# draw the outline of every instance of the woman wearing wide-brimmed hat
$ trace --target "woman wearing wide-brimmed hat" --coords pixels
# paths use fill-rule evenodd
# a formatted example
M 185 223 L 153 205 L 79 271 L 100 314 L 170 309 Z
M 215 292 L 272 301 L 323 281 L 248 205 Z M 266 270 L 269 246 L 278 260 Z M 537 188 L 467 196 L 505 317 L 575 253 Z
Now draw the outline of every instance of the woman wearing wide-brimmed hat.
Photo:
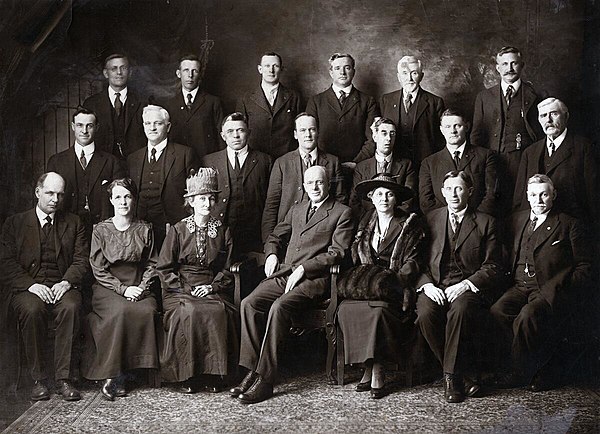
M 386 394 L 383 361 L 396 362 L 404 355 L 402 345 L 413 326 L 414 314 L 414 282 L 421 268 L 421 257 L 425 235 L 424 224 L 416 214 L 407 214 L 398 207 L 402 202 L 412 197 L 412 190 L 396 183 L 389 173 L 382 173 L 356 185 L 356 192 L 363 198 L 371 200 L 375 208 L 366 214 L 361 220 L 351 250 L 354 266 L 341 276 L 338 283 L 340 294 L 344 299 L 339 307 L 337 317 L 344 337 L 345 364 L 365 364 L 364 375 L 355 389 L 360 392 L 369 390 L 373 399 L 381 398 Z
M 210 214 L 218 195 L 217 174 L 213 168 L 201 168 L 187 179 L 187 192 L 184 196 L 187 205 L 193 209 L 193 214 L 171 227 L 160 252 L 157 270 L 162 280 L 165 337 L 161 351 L 161 374 L 164 381 L 179 383 L 180 392 L 193 393 L 202 385 L 213 391 L 218 391 L 221 379 L 230 373 L 231 369 L 237 365 L 237 330 L 235 322 L 235 309 L 233 303 L 233 278 L 229 271 L 232 249 L 232 240 L 228 229 Z

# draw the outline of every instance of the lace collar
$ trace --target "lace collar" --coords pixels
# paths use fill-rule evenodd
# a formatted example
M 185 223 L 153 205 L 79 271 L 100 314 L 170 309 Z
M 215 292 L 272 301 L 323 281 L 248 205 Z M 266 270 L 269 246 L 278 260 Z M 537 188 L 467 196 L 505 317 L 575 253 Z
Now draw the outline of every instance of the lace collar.
M 217 237 L 218 228 L 223 225 L 220 220 L 216 219 L 211 216 L 207 224 L 207 232 L 209 237 L 213 239 Z M 192 215 L 184 219 L 186 226 L 190 233 L 194 233 L 196 230 L 196 224 L 194 220 L 194 216 Z

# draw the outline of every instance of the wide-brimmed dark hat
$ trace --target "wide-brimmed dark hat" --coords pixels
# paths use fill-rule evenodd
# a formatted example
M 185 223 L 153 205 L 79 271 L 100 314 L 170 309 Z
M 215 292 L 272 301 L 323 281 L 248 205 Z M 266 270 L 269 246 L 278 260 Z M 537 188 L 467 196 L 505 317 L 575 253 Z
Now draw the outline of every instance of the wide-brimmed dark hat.
M 376 188 L 383 187 L 393 191 L 395 193 L 398 205 L 403 202 L 414 197 L 414 193 L 412 189 L 399 184 L 395 181 L 395 177 L 389 173 L 381 173 L 376 175 L 369 180 L 363 181 L 357 184 L 355 189 L 357 194 L 364 200 L 368 200 L 367 194 L 371 191 L 375 190 Z

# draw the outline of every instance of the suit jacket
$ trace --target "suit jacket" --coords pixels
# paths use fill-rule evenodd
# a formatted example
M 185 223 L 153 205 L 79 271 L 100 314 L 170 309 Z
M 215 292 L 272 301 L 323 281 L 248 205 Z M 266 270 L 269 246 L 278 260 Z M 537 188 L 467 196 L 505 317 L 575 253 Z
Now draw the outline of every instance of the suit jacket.
M 477 95 L 475 102 L 472 130 L 470 136 L 471 143 L 476 146 L 482 146 L 497 151 L 500 147 L 502 136 L 502 130 L 504 126 L 504 118 L 502 115 L 502 100 L 503 96 L 500 84 L 484 90 Z M 537 105 L 539 98 L 531 84 L 522 80 L 520 90 L 522 97 L 523 116 L 529 139 L 529 144 L 535 141 L 543 135 L 537 117 Z M 516 147 L 510 148 L 503 147 L 500 151 L 501 153 L 517 151 Z M 526 148 L 527 143 L 523 143 L 521 150 Z
M 185 210 L 183 204 L 183 197 L 186 187 L 186 178 L 191 168 L 197 169 L 198 165 L 195 153 L 191 148 L 178 144 L 169 141 L 167 146 L 163 152 L 159 160 L 165 158 L 165 170 L 163 180 L 160 187 L 161 191 L 161 198 L 164 210 L 167 220 L 171 225 L 186 217 L 188 213 Z M 128 157 L 129 175 L 137 186 L 141 186 L 142 174 L 143 166 L 148 162 L 147 147 L 135 152 Z M 141 210 L 137 202 L 137 211 Z M 141 218 L 145 217 L 137 215 Z
M 207 93 L 200 89 L 196 95 L 190 112 L 187 108 L 186 102 L 180 90 L 170 98 L 159 102 L 170 114 L 171 128 L 168 136 L 173 142 L 192 147 L 199 158 L 225 148 L 224 144 L 221 140 L 219 134 L 223 117 L 223 110 L 220 98 Z
M 598 160 L 591 143 L 585 138 L 575 135 L 568 130 L 565 139 L 551 159 L 550 167 L 546 168 L 543 163 L 544 155 L 547 155 L 546 138 L 542 139 L 526 149 L 522 156 L 514 194 L 513 206 L 516 210 L 529 209 L 529 204 L 526 196 L 527 186 L 527 180 L 534 174 L 543 173 L 549 176 L 552 180 L 557 192 L 557 197 L 554 203 L 554 210 L 558 212 L 564 212 L 587 222 L 599 222 L 600 217 L 598 192 L 599 187 Z
M 457 258 L 465 279 L 470 280 L 479 290 L 485 302 L 490 305 L 496 300 L 499 294 L 502 271 L 501 262 L 501 249 L 497 237 L 495 219 L 489 215 L 476 211 L 472 211 L 468 208 L 462 222 L 455 248 L 455 254 Z M 443 252 L 447 238 L 448 218 L 448 208 L 440 208 L 432 211 L 425 216 L 430 230 L 431 238 L 426 261 L 428 268 L 419 278 L 416 287 L 419 288 L 428 282 L 438 286 L 441 281 L 441 265 Z
M 495 215 L 498 207 L 495 195 L 498 181 L 497 170 L 497 154 L 485 148 L 473 146 L 467 142 L 460 163 L 459 168 L 472 176 L 474 184 L 474 191 L 469 201 L 471 207 L 487 214 Z M 444 177 L 448 172 L 456 170 L 454 162 L 448 150 L 445 146 L 443 149 L 423 160 L 419 174 L 419 197 L 421 210 L 426 213 L 436 208 L 443 208 L 447 206 L 441 191 Z
M 302 110 L 299 93 L 280 84 L 272 111 L 259 83 L 253 90 L 247 93 L 237 102 L 236 110 L 246 115 L 251 133 L 249 137 L 249 146 L 254 149 L 268 154 L 275 159 L 294 149 L 296 145 L 293 133 L 294 129 L 294 119 Z
M 327 90 L 310 98 L 306 107 L 306 111 L 318 119 L 319 127 L 319 135 L 318 140 L 319 148 L 338 157 L 341 162 L 353 161 L 358 162 L 370 157 L 367 149 L 362 148 L 371 136 L 370 127 L 375 117 L 380 115 L 375 99 L 365 94 L 354 87 L 347 98 L 342 109 L 331 86 Z
M 292 206 L 308 199 L 303 187 L 303 178 L 304 166 L 299 151 L 294 150 L 277 159 L 274 164 L 271 172 L 265 205 L 262 220 L 262 238 L 264 242 L 278 223 L 282 221 Z M 346 197 L 343 190 L 341 166 L 337 157 L 318 149 L 317 164 L 324 167 L 330 180 L 330 196 L 341 202 L 346 202 Z
M 41 260 L 41 244 L 39 232 L 40 224 L 34 208 L 7 218 L 4 224 L 2 232 L 1 259 L 5 284 L 14 291 L 25 291 L 32 285 L 36 283 L 34 278 L 40 270 Z M 56 252 L 56 263 L 62 276 L 62 280 L 67 280 L 73 287 L 77 289 L 90 269 L 89 260 L 89 246 L 86 239 L 84 226 L 77 215 L 59 212 L 55 213 L 54 228 L 54 240 Z
M 329 197 L 317 210 L 311 220 L 306 222 L 309 203 L 305 202 L 293 206 L 290 210 L 269 236 L 265 244 L 265 258 L 274 253 L 281 260 L 285 252 L 285 260 L 280 270 L 273 274 L 270 278 L 287 275 L 291 270 L 302 264 L 307 279 L 318 279 L 310 289 L 311 295 L 320 296 L 326 292 L 330 266 L 341 262 L 348 250 L 352 241 L 353 231 L 353 222 L 350 208 Z
M 415 104 L 417 104 L 416 114 L 412 132 L 414 151 L 414 163 L 418 166 L 423 159 L 440 150 L 439 143 L 444 143 L 444 139 L 441 133 L 440 126 L 440 119 L 445 107 L 443 99 L 421 88 L 420 88 L 417 94 L 417 98 Z M 380 102 L 381 113 L 383 117 L 391 119 L 399 129 L 400 111 L 404 106 L 402 98 L 402 89 L 383 95 Z M 405 149 L 406 145 L 402 143 L 400 134 L 398 134 L 395 149 L 395 153 L 408 158 L 409 152 Z M 372 153 L 374 153 L 374 144 Z
M 145 105 L 145 100 L 130 87 L 127 87 L 127 98 L 125 102 L 125 141 L 121 147 L 125 159 L 133 152 L 145 146 L 147 142 L 143 127 L 142 112 Z M 101 150 L 112 154 L 115 141 L 115 133 L 112 120 L 112 104 L 109 97 L 107 87 L 101 92 L 93 95 L 86 99 L 83 104 L 84 107 L 95 112 L 98 118 L 99 126 L 94 138 L 96 146 Z
M 250 207 L 249 214 L 245 216 L 245 225 L 249 225 L 254 228 L 255 232 L 259 235 L 261 228 L 261 221 L 268 188 L 270 174 L 271 170 L 272 160 L 270 156 L 262 152 L 250 149 L 244 163 L 245 171 L 245 175 L 243 179 L 243 191 L 244 197 Z M 227 150 L 225 149 L 205 156 L 202 160 L 201 167 L 212 167 L 216 169 L 218 173 L 218 186 L 221 191 L 217 202 L 212 213 L 214 217 L 222 221 L 227 225 L 230 224 L 227 212 L 228 204 L 230 200 L 231 192 L 229 177 L 230 166 L 227 155 Z
M 116 157 L 109 153 L 96 149 L 86 168 L 89 177 L 88 196 L 88 203 L 92 220 L 94 224 L 113 215 L 113 208 L 110 203 L 108 193 L 106 189 L 112 180 L 124 177 L 125 173 Z M 65 200 L 63 204 L 63 209 L 78 215 L 85 211 L 77 208 L 80 199 L 76 173 L 77 167 L 80 163 L 72 146 L 66 150 L 52 156 L 48 159 L 47 170 L 60 174 L 66 180 L 65 195 Z
M 353 185 L 350 197 L 350 204 L 357 221 L 360 221 L 363 215 L 374 208 L 373 203 L 369 200 L 361 200 L 356 193 L 356 185 L 360 182 L 369 180 L 378 173 L 378 169 L 376 157 L 372 157 L 358 163 L 355 168 L 353 176 Z M 402 208 L 407 211 L 413 210 L 416 206 L 416 199 L 418 188 L 418 181 L 417 174 L 411 161 L 403 158 L 401 159 L 393 159 L 388 172 L 395 176 L 397 183 L 410 188 L 414 193 L 414 198 L 408 200 L 403 204 Z M 400 206 L 399 202 L 396 206 Z
M 553 308 L 559 310 L 573 303 L 592 282 L 592 269 L 591 265 L 593 250 L 590 244 L 591 237 L 586 232 L 585 227 L 577 220 L 565 214 L 556 212 L 553 208 L 544 222 L 535 232 L 539 232 L 533 253 L 535 268 L 535 279 L 542 295 Z M 513 280 L 518 277 L 515 273 L 522 236 L 529 223 L 530 210 L 523 210 L 512 215 L 509 221 L 509 228 L 511 237 L 510 254 L 510 264 Z

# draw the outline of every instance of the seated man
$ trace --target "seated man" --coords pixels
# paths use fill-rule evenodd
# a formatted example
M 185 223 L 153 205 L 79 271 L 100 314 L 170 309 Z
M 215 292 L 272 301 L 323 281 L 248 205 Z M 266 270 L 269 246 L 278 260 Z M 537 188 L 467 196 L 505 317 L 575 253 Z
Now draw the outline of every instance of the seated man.
M 230 394 L 246 404 L 261 402 L 271 397 L 273 393 L 273 385 L 277 375 L 277 349 L 290 329 L 292 313 L 304 311 L 316 305 L 327 297 L 330 281 L 329 266 L 341 262 L 352 241 L 353 225 L 350 208 L 337 202 L 329 194 L 329 181 L 323 166 L 311 166 L 304 174 L 304 187 L 310 200 L 293 206 L 282 222 L 277 225 L 265 244 L 265 273 L 267 277 L 241 304 L 241 332 L 240 365 L 250 370 L 239 386 L 231 389 Z M 280 259 L 285 253 L 285 262 L 279 267 Z
M 567 315 L 572 314 L 578 300 L 591 300 L 584 293 L 592 281 L 590 235 L 578 220 L 554 210 L 553 206 L 557 193 L 550 178 L 545 175 L 535 174 L 528 180 L 527 193 L 530 209 L 518 212 L 511 217 L 509 225 L 510 256 L 513 285 L 491 308 L 491 313 L 501 332 L 503 346 L 508 347 L 511 341 L 512 371 L 499 379 L 497 385 L 501 387 L 516 387 L 528 385 L 531 391 L 547 390 L 553 386 L 553 379 L 543 368 L 552 355 L 558 329 Z
M 431 241 L 427 257 L 428 267 L 418 280 L 417 322 L 424 337 L 443 368 L 446 401 L 451 403 L 462 402 L 465 396 L 476 396 L 480 388 L 476 381 L 478 373 L 476 364 L 479 343 L 478 332 L 487 319 L 487 309 L 491 304 L 501 276 L 500 253 L 494 218 L 466 205 L 473 191 L 473 182 L 466 172 L 452 171 L 445 176 L 441 190 L 448 206 L 433 210 L 426 217 L 431 233 Z
M 48 376 L 43 355 L 43 349 L 47 339 L 48 316 L 52 315 L 56 329 L 54 348 L 54 362 L 57 393 L 68 401 L 80 400 L 81 394 L 71 383 L 73 360 L 73 342 L 79 333 L 81 300 L 80 285 L 84 277 L 89 271 L 89 251 L 86 241 L 84 226 L 77 215 L 59 211 L 64 196 L 65 182 L 58 173 L 50 172 L 39 177 L 35 191 L 38 200 L 35 208 L 7 218 L 2 231 L 1 258 L 6 285 L 13 294 L 10 304 L 16 315 L 22 335 L 26 355 L 34 385 L 30 397 L 33 401 L 50 399 L 47 383 Z

